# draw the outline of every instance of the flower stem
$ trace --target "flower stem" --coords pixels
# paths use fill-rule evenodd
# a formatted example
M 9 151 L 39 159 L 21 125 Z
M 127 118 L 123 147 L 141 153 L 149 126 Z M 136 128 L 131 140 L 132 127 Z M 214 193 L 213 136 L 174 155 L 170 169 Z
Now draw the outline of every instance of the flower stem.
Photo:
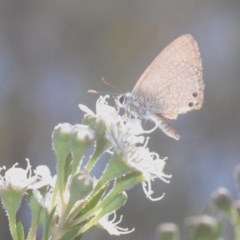
M 18 240 L 17 228 L 15 220 L 15 214 L 14 216 L 11 214 L 8 215 L 9 223 L 10 230 L 13 240 Z

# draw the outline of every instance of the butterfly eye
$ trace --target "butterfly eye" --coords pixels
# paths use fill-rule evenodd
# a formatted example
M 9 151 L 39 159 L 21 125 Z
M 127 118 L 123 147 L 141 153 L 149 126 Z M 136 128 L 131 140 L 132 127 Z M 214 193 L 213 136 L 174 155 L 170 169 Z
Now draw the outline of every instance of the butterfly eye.
M 122 94 L 119 98 L 119 103 L 122 104 L 124 103 L 125 98 Z

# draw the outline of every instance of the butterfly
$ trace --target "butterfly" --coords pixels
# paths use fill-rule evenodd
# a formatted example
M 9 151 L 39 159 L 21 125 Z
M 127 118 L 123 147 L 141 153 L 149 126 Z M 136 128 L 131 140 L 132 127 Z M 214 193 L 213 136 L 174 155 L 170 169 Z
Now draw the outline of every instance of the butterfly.
M 202 107 L 204 96 L 204 85 L 202 77 L 202 66 L 200 54 L 197 42 L 190 34 L 186 34 L 177 38 L 162 51 L 159 54 L 152 62 L 143 73 L 138 80 L 132 91 L 118 96 L 115 101 L 119 107 L 125 109 L 128 114 L 137 118 L 151 120 L 168 136 L 176 140 L 180 140 L 180 135 L 171 127 L 167 121 L 167 119 L 176 119 L 180 113 L 181 114 L 194 110 L 198 110 Z

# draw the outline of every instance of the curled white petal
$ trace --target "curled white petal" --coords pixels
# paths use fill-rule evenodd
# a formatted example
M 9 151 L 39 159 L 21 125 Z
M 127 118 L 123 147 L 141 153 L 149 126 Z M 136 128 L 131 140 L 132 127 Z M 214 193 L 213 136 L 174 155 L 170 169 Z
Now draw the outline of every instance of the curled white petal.
M 127 228 L 123 228 L 118 226 L 118 224 L 120 224 L 122 220 L 122 214 L 120 217 L 118 221 L 117 220 L 117 216 L 115 212 L 112 213 L 105 216 L 101 219 L 99 220 L 98 224 L 103 228 L 110 234 L 112 235 L 116 235 L 118 236 L 124 234 L 128 234 L 134 231 L 135 230 L 134 228 L 130 230 Z M 109 218 L 112 217 L 112 219 Z

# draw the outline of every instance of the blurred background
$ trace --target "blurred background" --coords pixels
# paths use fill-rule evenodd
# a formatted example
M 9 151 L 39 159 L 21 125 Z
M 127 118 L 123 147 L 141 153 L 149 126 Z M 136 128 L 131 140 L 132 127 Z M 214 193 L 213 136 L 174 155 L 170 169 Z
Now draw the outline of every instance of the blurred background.
M 174 175 L 170 184 L 156 183 L 155 188 L 158 194 L 166 192 L 165 198 L 159 202 L 151 202 L 147 200 L 140 186 L 130 191 L 128 202 L 120 212 L 125 215 L 121 227 L 137 228 L 134 233 L 118 237 L 118 239 L 155 239 L 155 229 L 159 223 L 171 221 L 182 225 L 186 217 L 199 214 L 215 189 L 221 186 L 228 187 L 236 198 L 233 176 L 234 166 L 240 163 L 240 11 L 240 0 L 123 0 L 119 1 L 107 0 L 75 0 L 61 1 L 53 0 L 29 1 L 0 0 L 0 164 L 9 167 L 18 161 L 24 168 L 26 165 L 25 158 L 29 158 L 33 166 L 47 164 L 55 174 L 55 160 L 51 145 L 51 133 L 55 125 L 61 122 L 80 123 L 82 115 L 78 108 L 79 103 L 85 104 L 94 110 L 97 95 L 87 93 L 88 88 L 100 91 L 113 91 L 99 81 L 102 76 L 123 91 L 130 91 L 141 74 L 157 54 L 175 38 L 185 33 L 191 33 L 198 41 L 203 63 L 205 87 L 205 101 L 202 109 L 181 116 L 172 123 L 182 137 L 178 142 L 169 138 L 160 131 L 156 131 L 152 136 L 150 143 L 151 150 L 156 151 L 162 156 L 168 156 L 165 173 Z M 1 239 L 10 239 L 5 212 L 0 209 L 0 225 Z M 115 235 L 110 237 L 104 230 L 96 230 L 88 233 L 83 239 L 116 239 Z M 20 214 L 29 225 L 30 218 L 27 209 Z

